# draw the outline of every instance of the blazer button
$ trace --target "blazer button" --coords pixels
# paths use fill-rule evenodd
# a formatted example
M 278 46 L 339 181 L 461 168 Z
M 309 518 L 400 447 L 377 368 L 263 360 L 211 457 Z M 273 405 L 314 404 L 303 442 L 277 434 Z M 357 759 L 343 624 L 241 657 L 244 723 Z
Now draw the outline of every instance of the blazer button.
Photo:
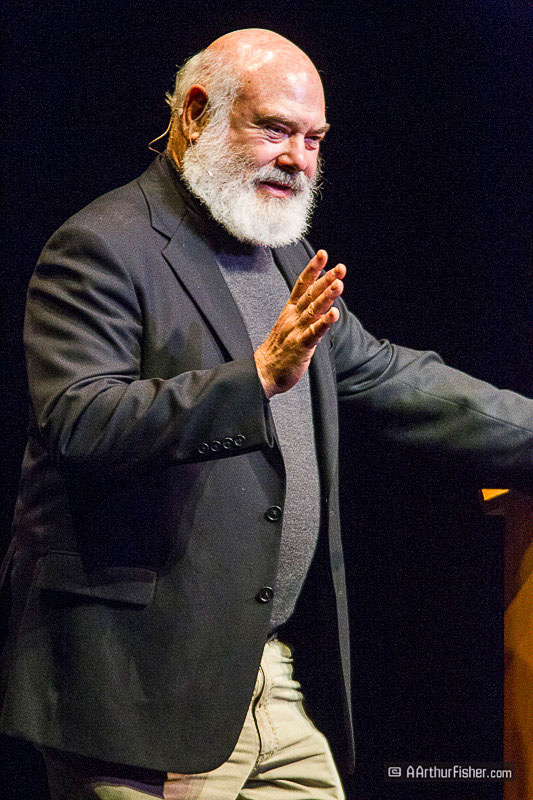
M 233 438 L 229 437 L 225 437 L 222 441 L 222 447 L 226 450 L 232 449 L 235 445 Z
M 268 603 L 273 599 L 274 592 L 272 588 L 268 586 L 261 588 L 255 598 L 257 602 L 264 603 Z
M 245 443 L 247 438 L 243 435 L 237 435 L 234 439 L 234 443 L 236 447 L 242 447 Z
M 210 450 L 213 452 L 218 452 L 222 448 L 222 444 L 220 441 L 216 440 L 210 443 Z
M 203 443 L 199 444 L 197 450 L 199 454 L 204 455 L 209 452 L 209 447 L 208 443 Z
M 278 506 L 272 506 L 267 509 L 264 515 L 265 519 L 270 522 L 275 522 L 279 520 L 282 515 L 282 509 Z

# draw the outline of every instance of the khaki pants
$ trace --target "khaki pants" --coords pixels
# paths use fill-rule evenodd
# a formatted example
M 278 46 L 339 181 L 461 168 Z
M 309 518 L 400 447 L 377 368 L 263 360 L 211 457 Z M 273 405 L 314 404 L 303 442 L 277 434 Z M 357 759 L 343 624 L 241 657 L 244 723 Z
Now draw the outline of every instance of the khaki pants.
M 51 750 L 44 751 L 52 800 L 151 800 L 155 797 L 167 800 L 344 800 L 345 796 L 326 737 L 316 729 L 303 708 L 303 697 L 299 683 L 293 679 L 292 649 L 276 640 L 266 643 L 251 703 L 239 740 L 229 760 L 215 770 L 199 774 L 157 773 L 115 765 Z

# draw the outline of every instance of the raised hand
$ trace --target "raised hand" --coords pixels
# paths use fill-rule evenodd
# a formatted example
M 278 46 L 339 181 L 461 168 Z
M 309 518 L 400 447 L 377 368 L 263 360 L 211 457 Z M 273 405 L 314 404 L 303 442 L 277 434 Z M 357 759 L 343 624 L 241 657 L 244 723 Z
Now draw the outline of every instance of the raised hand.
M 326 267 L 328 256 L 325 250 L 320 250 L 309 262 L 298 278 L 289 298 L 266 340 L 255 352 L 255 360 L 258 374 L 267 397 L 287 391 L 297 383 L 308 368 L 317 344 L 325 333 L 339 319 L 339 310 L 332 305 L 341 294 L 345 285 L 342 280 L 346 273 L 346 266 L 340 264 L 329 270 L 320 278 L 320 272 Z

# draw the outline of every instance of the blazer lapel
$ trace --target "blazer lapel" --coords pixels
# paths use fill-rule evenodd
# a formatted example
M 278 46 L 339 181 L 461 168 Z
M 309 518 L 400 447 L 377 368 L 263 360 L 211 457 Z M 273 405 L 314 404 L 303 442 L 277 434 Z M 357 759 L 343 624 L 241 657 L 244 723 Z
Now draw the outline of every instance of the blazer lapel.
M 244 323 L 237 306 L 219 268 L 213 253 L 205 242 L 188 228 L 185 236 L 183 231 L 171 239 L 162 253 L 179 280 L 185 287 L 203 314 L 207 325 L 211 327 L 218 339 L 233 360 L 252 354 L 253 348 Z
M 161 156 L 154 160 L 149 168 L 138 180 L 148 203 L 152 226 L 170 239 L 161 252 L 179 281 L 185 288 L 204 316 L 206 323 L 211 329 L 231 360 L 252 354 L 253 348 L 238 308 L 217 264 L 215 256 L 202 236 L 200 226 L 192 208 L 188 207 L 186 194 L 168 158 Z

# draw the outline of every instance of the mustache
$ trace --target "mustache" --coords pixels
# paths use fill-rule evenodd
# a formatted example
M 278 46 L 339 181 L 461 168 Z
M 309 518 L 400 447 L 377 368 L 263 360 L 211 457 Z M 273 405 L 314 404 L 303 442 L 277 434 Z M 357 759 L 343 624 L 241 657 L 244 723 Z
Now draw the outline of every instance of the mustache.
M 253 177 L 254 183 L 269 181 L 285 186 L 293 190 L 294 192 L 299 193 L 313 187 L 315 181 L 307 177 L 304 173 L 300 172 L 291 174 L 286 172 L 278 167 L 266 165 L 256 171 Z

